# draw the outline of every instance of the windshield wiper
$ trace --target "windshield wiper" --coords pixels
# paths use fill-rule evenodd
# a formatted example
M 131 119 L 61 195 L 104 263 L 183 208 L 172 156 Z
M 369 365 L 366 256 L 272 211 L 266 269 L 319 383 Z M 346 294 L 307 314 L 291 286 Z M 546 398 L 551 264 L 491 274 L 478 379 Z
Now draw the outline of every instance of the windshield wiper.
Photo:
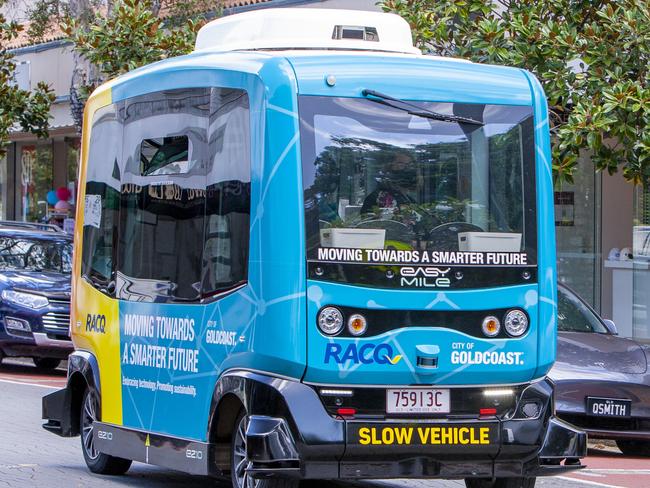
M 416 105 L 370 89 L 364 89 L 361 95 L 372 101 L 400 110 L 404 111 L 411 115 L 436 120 L 457 123 L 462 123 L 483 126 L 483 122 L 473 119 L 455 115 L 448 115 L 424 109 Z M 404 107 L 389 102 L 396 102 L 406 106 Z

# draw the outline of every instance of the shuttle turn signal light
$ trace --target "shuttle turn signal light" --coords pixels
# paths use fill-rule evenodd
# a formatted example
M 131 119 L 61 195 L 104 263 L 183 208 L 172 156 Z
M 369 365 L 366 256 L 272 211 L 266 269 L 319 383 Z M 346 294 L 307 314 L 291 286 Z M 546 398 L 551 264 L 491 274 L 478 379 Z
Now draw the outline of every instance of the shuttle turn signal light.
M 496 415 L 497 411 L 496 408 L 481 408 L 479 411 L 480 416 L 492 416 Z
M 356 413 L 356 409 L 352 408 L 340 408 L 337 410 L 337 414 L 343 417 L 353 417 Z
M 367 329 L 367 322 L 364 316 L 358 314 L 354 314 L 349 318 L 348 323 L 348 329 L 351 335 L 355 336 L 359 336 L 365 333 Z
M 482 330 L 485 336 L 490 337 L 494 337 L 498 335 L 501 329 L 501 325 L 499 319 L 493 316 L 488 316 L 483 319 L 482 325 Z

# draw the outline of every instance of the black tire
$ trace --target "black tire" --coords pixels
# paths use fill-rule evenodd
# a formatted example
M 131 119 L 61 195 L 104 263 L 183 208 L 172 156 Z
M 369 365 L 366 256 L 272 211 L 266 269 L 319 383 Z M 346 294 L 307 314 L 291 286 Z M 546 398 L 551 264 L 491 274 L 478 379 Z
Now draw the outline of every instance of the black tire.
M 54 370 L 60 365 L 61 361 L 60 359 L 52 358 L 44 358 L 36 357 L 32 359 L 35 366 L 40 369 L 50 370 Z
M 275 479 L 257 479 L 249 478 L 246 472 L 248 462 L 246 455 L 246 437 L 247 415 L 246 411 L 242 409 L 236 419 L 231 440 L 231 482 L 233 488 L 298 488 L 299 482 L 298 480 L 274 478 Z
M 621 451 L 624 454 L 628 456 L 650 457 L 650 442 L 646 441 L 630 440 L 617 440 L 616 442 L 617 446 Z
M 517 478 L 495 478 L 497 479 L 469 478 L 465 479 L 466 488 L 534 488 L 536 482 L 536 478 L 526 478 L 521 477 Z
M 127 472 L 133 461 L 108 455 L 97 451 L 94 442 L 93 434 L 95 421 L 99 420 L 99 402 L 96 394 L 92 390 L 87 389 L 84 394 L 81 407 L 80 422 L 81 441 L 82 451 L 86 464 L 91 472 L 104 475 L 122 475 Z

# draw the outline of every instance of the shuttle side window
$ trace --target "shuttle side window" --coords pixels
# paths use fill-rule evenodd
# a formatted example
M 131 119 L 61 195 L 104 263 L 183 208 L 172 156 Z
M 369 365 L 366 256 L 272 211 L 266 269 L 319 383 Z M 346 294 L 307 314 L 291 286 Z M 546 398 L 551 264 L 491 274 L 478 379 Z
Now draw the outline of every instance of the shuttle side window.
M 141 142 L 140 149 L 141 174 L 145 176 L 153 176 L 165 174 L 183 174 L 189 172 L 196 160 L 191 160 L 189 156 L 190 152 L 190 144 L 187 135 L 176 136 L 146 139 Z
M 209 140 L 211 160 L 207 175 L 207 190 L 203 261 L 202 292 L 207 297 L 229 290 L 247 281 L 248 273 L 250 205 L 250 158 L 251 148 L 249 99 L 245 91 L 233 89 L 213 89 L 211 114 L 209 130 Z
M 125 166 L 121 181 L 120 224 L 116 281 L 116 297 L 124 300 L 150 302 L 192 302 L 200 300 L 203 237 L 205 216 L 206 170 L 209 161 L 207 130 L 210 117 L 210 88 L 193 88 L 163 91 L 132 98 L 126 102 L 124 117 L 124 146 L 123 155 Z
M 94 117 L 87 161 L 84 209 L 82 259 L 81 273 L 93 286 L 108 295 L 112 295 L 114 287 L 115 259 L 114 251 L 119 217 L 119 199 L 122 129 L 118 116 L 119 106 L 110 105 L 97 111 Z

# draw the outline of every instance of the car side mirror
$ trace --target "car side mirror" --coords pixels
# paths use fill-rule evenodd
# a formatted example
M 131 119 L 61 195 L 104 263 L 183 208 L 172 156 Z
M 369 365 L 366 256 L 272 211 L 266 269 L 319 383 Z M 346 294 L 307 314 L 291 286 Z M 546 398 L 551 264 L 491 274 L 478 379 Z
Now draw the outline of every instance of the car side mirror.
M 607 319 L 603 319 L 603 322 L 609 333 L 613 335 L 618 335 L 618 331 L 616 326 L 614 322 L 611 320 Z

